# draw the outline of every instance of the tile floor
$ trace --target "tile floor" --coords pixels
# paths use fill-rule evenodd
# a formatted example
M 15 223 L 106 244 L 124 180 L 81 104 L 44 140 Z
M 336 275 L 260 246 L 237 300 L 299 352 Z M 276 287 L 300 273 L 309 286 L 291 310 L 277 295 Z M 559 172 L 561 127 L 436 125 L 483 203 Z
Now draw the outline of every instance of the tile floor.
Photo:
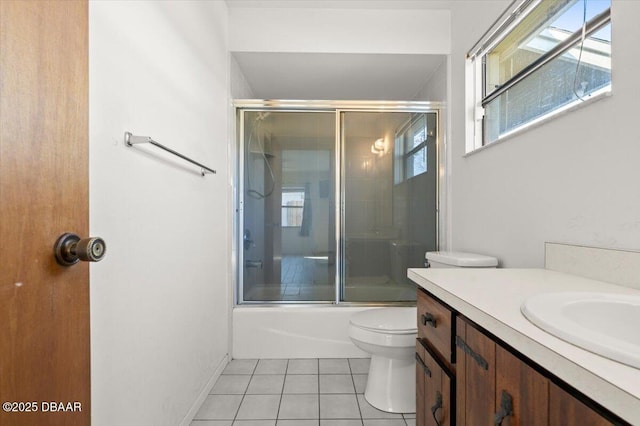
M 233 360 L 226 367 L 197 414 L 190 426 L 415 426 L 415 413 L 399 414 L 387 413 L 376 409 L 366 402 L 363 395 L 369 366 L 369 359 L 262 359 L 258 360 Z

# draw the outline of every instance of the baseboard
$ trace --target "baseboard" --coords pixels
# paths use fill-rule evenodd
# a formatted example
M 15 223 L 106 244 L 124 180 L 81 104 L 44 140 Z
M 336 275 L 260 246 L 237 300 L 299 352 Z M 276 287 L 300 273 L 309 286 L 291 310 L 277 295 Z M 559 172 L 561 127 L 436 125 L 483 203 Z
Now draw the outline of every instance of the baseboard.
M 207 382 L 201 393 L 198 396 L 184 418 L 180 423 L 179 426 L 189 426 L 200 408 L 209 394 L 209 393 L 215 384 L 217 380 L 228 363 L 229 359 L 229 355 L 227 353 L 223 358 L 219 364 L 216 368 L 211 378 Z

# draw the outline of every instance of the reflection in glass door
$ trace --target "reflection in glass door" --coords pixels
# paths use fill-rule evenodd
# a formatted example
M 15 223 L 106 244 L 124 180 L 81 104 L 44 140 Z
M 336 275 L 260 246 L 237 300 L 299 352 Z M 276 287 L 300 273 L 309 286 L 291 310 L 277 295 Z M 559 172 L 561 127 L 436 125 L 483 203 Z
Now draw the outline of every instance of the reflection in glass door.
M 331 112 L 283 112 L 245 111 L 244 116 L 244 186 L 241 206 L 243 211 L 242 274 L 242 300 L 250 302 L 261 301 L 333 301 L 335 297 L 336 223 L 335 208 L 335 115 Z
M 406 268 L 423 266 L 424 251 L 437 250 L 437 168 L 438 111 L 425 108 L 419 112 L 336 110 L 326 111 L 240 110 L 241 128 L 239 210 L 239 302 L 244 303 L 276 302 L 281 303 L 310 302 L 332 303 L 413 302 L 416 297 L 415 287 L 406 277 Z
M 425 252 L 437 249 L 437 112 L 425 113 L 395 112 L 343 112 L 341 115 L 344 165 L 342 181 L 344 210 L 342 223 L 343 249 L 341 300 L 349 302 L 385 302 L 416 301 L 415 287 L 406 276 L 407 268 L 423 266 Z

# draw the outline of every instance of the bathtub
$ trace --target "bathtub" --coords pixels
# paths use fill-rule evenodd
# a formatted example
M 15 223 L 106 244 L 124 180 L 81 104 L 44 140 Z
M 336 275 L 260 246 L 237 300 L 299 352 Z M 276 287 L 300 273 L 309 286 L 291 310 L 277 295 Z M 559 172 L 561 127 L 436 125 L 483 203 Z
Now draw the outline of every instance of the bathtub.
M 244 306 L 236 306 L 233 310 L 231 357 L 237 359 L 272 358 L 359 358 L 370 356 L 353 345 L 348 335 L 349 318 L 352 314 L 372 307 L 333 306 L 279 306 L 270 307 Z

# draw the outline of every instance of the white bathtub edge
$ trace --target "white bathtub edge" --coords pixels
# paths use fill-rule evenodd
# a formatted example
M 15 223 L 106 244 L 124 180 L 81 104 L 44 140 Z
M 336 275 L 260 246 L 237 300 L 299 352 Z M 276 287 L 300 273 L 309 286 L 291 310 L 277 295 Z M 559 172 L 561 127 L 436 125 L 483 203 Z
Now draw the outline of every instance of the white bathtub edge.
M 348 336 L 349 319 L 352 314 L 370 308 L 366 307 L 285 307 L 248 307 L 238 306 L 233 308 L 233 348 L 232 359 L 248 359 L 265 358 L 269 359 L 304 358 L 365 358 L 370 356 L 356 347 Z

